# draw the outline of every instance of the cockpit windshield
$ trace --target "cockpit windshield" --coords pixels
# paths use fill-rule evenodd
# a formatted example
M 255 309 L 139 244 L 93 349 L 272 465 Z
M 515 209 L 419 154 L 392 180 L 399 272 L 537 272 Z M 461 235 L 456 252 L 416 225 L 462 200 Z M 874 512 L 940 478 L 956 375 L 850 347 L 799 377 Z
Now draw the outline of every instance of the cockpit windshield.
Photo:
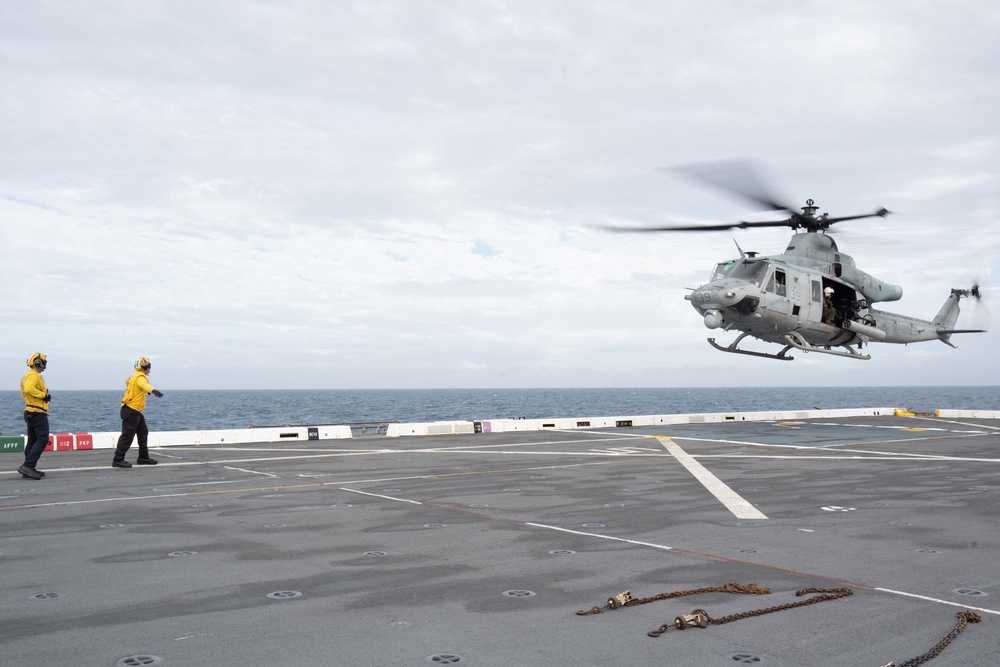
M 767 271 L 768 265 L 767 261 L 749 261 L 745 260 L 738 263 L 730 271 L 726 277 L 746 280 L 753 283 L 759 287 Z
M 726 278 L 737 264 L 737 260 L 731 260 L 717 264 L 712 274 L 711 280 L 712 282 Z

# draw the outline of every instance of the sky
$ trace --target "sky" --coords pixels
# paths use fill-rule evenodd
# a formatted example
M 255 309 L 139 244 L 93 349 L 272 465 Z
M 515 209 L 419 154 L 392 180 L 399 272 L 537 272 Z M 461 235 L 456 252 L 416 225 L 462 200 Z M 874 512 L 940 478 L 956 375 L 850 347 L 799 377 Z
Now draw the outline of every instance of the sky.
M 636 235 L 608 233 L 607 225 L 716 224 L 769 217 L 751 203 L 678 176 L 672 166 L 735 158 L 752 161 L 783 200 L 802 206 L 808 197 L 835 217 L 888 208 L 893 216 L 838 224 L 837 243 L 866 272 L 904 288 L 903 299 L 880 308 L 931 320 L 953 287 L 984 286 L 981 302 L 964 301 L 959 326 L 983 329 L 1000 310 L 1000 195 L 1000 5 L 992 1 L 831 1 L 425 0 L 160 2 L 99 1 L 0 3 L 0 249 L 2 253 L 0 367 L 14 390 L 30 353 L 48 355 L 47 381 L 51 389 L 118 389 L 139 355 L 153 359 L 152 383 L 162 389 L 420 388 L 945 385 L 998 385 L 997 333 L 954 336 L 957 350 L 935 341 L 906 346 L 873 343 L 869 362 L 801 352 L 792 363 L 717 352 L 705 340 L 711 335 L 727 343 L 736 335 L 707 330 L 684 295 L 708 280 L 712 266 L 745 250 L 778 255 L 789 242 L 790 228 Z

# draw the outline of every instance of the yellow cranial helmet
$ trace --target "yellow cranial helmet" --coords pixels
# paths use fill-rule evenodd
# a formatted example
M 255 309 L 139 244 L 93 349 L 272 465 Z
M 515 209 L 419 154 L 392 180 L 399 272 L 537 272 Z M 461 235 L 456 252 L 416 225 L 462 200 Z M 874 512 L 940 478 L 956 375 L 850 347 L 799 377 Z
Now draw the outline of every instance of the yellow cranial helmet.
M 137 370 L 149 370 L 151 367 L 151 363 L 149 359 L 145 357 L 139 357 L 134 364 L 134 368 Z
M 47 359 L 45 355 L 41 353 L 35 353 L 28 358 L 27 363 L 27 367 L 39 367 L 43 369 L 47 366 Z

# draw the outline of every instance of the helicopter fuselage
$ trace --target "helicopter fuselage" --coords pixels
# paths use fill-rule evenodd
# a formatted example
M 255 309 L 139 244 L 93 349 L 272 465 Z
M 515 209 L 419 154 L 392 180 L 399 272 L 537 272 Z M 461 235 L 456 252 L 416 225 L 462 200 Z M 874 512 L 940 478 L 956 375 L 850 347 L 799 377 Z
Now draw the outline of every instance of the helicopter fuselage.
M 870 358 L 858 351 L 867 342 L 906 343 L 938 339 L 950 344 L 948 338 L 958 314 L 958 300 L 962 295 L 954 291 L 933 322 L 872 309 L 873 302 L 898 300 L 902 295 L 901 287 L 884 282 L 858 269 L 850 256 L 839 252 L 833 239 L 826 234 L 808 232 L 794 234 L 784 254 L 759 258 L 751 253 L 717 265 L 710 281 L 685 296 L 702 316 L 706 328 L 744 332 L 732 345 L 723 348 L 710 338 L 711 345 L 725 351 L 790 360 L 785 354 L 791 348 L 865 359 Z M 787 346 L 779 354 L 746 351 L 739 347 L 739 342 L 747 336 Z

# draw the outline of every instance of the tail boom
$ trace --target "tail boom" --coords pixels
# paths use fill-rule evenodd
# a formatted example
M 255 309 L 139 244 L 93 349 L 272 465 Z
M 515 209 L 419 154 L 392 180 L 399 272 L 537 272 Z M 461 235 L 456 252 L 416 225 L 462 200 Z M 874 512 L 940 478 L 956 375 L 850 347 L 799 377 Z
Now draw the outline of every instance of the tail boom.
M 978 287 L 974 287 L 970 290 L 953 289 L 934 319 L 929 321 L 871 309 L 870 314 L 878 324 L 878 328 L 886 332 L 886 336 L 881 342 L 903 344 L 937 339 L 954 348 L 950 340 L 951 335 L 961 333 L 982 333 L 987 330 L 973 329 L 960 329 L 954 328 L 960 312 L 959 302 L 961 298 L 970 296 L 979 297 Z

